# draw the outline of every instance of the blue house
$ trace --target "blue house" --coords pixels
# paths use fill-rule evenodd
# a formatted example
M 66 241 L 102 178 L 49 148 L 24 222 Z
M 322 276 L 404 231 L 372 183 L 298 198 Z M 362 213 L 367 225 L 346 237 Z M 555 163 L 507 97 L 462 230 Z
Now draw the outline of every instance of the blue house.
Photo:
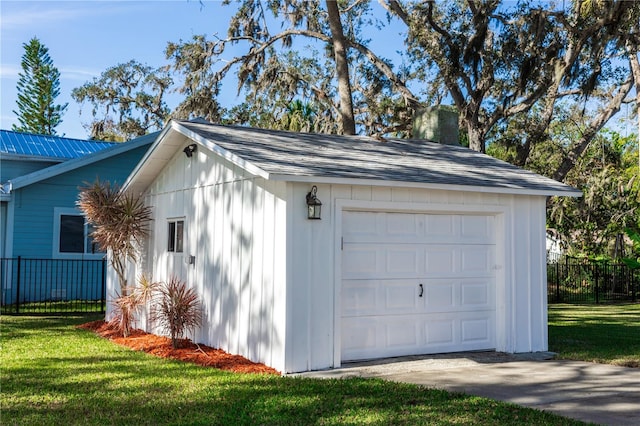
M 123 143 L 96 142 L 2 131 L 1 136 L 0 180 L 1 188 L 0 258 L 6 259 L 1 265 L 3 305 L 19 302 L 54 300 L 70 297 L 89 299 L 99 298 L 100 286 L 96 284 L 104 255 L 92 241 L 90 236 L 91 230 L 76 206 L 80 186 L 98 179 L 122 184 L 158 134 L 151 134 Z

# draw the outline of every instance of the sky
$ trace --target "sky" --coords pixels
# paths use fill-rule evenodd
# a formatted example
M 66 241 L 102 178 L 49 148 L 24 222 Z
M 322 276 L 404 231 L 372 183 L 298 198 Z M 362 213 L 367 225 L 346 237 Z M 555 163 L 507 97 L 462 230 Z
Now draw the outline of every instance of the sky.
M 195 35 L 225 35 L 228 23 L 235 8 L 213 0 L 160 0 L 150 1 L 116 0 L 107 1 L 81 0 L 62 1 L 0 0 L 0 129 L 10 130 L 17 121 L 15 113 L 17 96 L 16 86 L 25 43 L 35 36 L 48 48 L 51 59 L 60 72 L 60 95 L 56 100 L 57 104 L 69 104 L 56 131 L 60 135 L 72 138 L 87 139 L 90 133 L 82 126 L 91 122 L 91 107 L 88 103 L 82 107 L 71 98 L 71 91 L 96 77 L 108 68 L 133 59 L 148 66 L 157 67 L 168 64 L 164 52 L 168 42 L 188 41 Z M 392 58 L 396 46 L 403 41 L 391 32 L 384 32 L 384 46 L 377 45 L 376 51 L 383 51 L 383 56 Z M 221 104 L 228 107 L 243 101 L 235 97 L 235 82 L 227 79 L 222 91 Z M 629 107 L 623 107 L 620 113 L 607 124 L 627 135 L 630 119 L 621 125 L 620 118 L 631 115 Z M 171 110 L 179 103 L 180 97 L 175 94 L 165 98 Z M 234 50 L 227 49 L 230 59 Z M 374 1 L 374 7 L 382 8 Z
M 0 0 L 0 129 L 10 130 L 13 124 L 17 124 L 16 109 L 18 74 L 21 70 L 20 62 L 24 51 L 23 45 L 35 36 L 48 48 L 51 59 L 60 72 L 60 94 L 56 100 L 57 104 L 68 103 L 68 107 L 56 131 L 60 135 L 72 138 L 87 139 L 88 133 L 82 125 L 91 122 L 91 106 L 85 103 L 80 116 L 80 106 L 69 96 L 72 90 L 97 77 L 108 68 L 134 59 L 139 62 L 154 67 L 167 64 L 164 53 L 168 41 L 190 40 L 193 35 L 205 34 L 209 37 L 215 33 L 224 36 L 233 9 L 215 1 L 182 0 L 162 1 L 31 1 L 27 0 L 13 1 Z

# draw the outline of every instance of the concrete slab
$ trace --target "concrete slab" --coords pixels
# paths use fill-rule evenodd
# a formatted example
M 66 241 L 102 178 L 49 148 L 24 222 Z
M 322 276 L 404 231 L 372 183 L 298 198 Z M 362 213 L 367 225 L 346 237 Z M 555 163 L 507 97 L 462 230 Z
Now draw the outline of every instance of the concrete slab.
M 492 352 L 467 353 L 397 358 L 345 364 L 343 368 L 304 373 L 300 376 L 324 378 L 361 377 L 375 377 L 393 381 L 412 383 L 431 388 L 436 388 L 476 395 L 552 412 L 575 419 L 606 425 L 640 425 L 640 369 L 573 361 L 553 360 L 551 353 L 523 354 L 507 354 Z

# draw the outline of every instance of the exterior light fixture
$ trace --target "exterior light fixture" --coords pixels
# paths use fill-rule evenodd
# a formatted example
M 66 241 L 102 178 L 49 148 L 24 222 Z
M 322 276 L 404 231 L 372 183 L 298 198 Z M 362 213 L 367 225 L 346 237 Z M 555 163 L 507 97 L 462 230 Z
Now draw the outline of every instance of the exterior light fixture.
M 184 148 L 183 152 L 184 152 L 187 158 L 191 158 L 193 155 L 193 153 L 197 151 L 197 146 L 194 142 L 194 144 L 191 144 Z
M 321 219 L 321 209 L 322 203 L 317 197 L 317 186 L 314 185 L 311 190 L 306 196 L 306 201 L 308 208 L 308 219 L 317 219 L 317 220 Z

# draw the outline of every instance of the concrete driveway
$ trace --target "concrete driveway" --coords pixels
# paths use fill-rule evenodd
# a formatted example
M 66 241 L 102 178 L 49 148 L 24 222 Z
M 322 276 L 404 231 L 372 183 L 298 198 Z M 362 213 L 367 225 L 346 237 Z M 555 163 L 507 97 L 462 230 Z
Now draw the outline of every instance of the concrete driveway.
M 301 374 L 306 377 L 336 378 L 347 377 L 374 377 L 476 395 L 552 412 L 568 417 L 584 421 L 607 425 L 640 425 L 640 369 L 573 361 L 552 360 L 552 354 L 544 353 L 514 355 L 492 352 L 478 352 L 414 357 L 406 357 L 345 364 L 342 368 Z

